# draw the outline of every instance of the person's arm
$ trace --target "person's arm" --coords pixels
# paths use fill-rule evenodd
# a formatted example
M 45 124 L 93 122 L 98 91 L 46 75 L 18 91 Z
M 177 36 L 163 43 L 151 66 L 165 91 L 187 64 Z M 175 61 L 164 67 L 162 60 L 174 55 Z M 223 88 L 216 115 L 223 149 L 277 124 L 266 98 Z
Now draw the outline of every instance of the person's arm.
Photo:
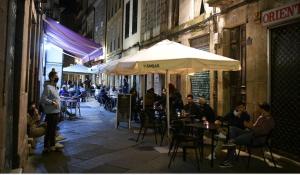
M 253 124 L 255 124 L 253 122 L 249 120 L 250 121 L 244 121 L 244 126 L 247 128 L 253 128 Z
M 42 103 L 50 105 L 52 104 L 52 106 L 55 102 L 51 99 L 50 100 L 49 96 L 51 92 L 49 88 L 47 87 L 49 86 L 45 86 L 45 87 L 42 94 L 41 99 Z

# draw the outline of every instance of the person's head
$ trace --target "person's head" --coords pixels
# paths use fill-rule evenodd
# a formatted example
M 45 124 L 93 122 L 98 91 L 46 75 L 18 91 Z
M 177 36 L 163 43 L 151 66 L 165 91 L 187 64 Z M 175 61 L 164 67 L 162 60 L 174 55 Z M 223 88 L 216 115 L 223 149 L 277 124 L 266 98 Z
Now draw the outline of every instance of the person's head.
M 166 94 L 166 89 L 164 88 L 162 88 L 162 94 Z
M 200 97 L 199 99 L 199 103 L 201 107 L 202 106 L 206 104 L 206 101 L 204 97 Z
M 37 108 L 34 102 L 30 102 L 28 106 L 28 113 L 30 116 L 34 116 L 34 115 L 37 111 L 38 113 Z
M 194 103 L 193 102 L 193 96 L 194 95 L 191 94 L 187 95 L 187 100 L 188 104 Z
M 175 90 L 175 86 L 174 85 L 170 83 L 169 86 L 169 93 L 172 94 Z
M 259 112 L 263 114 L 268 113 L 272 112 L 271 111 L 271 106 L 266 102 L 262 102 L 264 103 L 260 103 L 258 104 L 259 108 Z
M 51 71 L 48 75 L 49 79 L 51 83 L 55 83 L 56 84 L 57 83 L 59 79 L 57 75 L 57 72 L 53 71 Z
M 240 102 L 236 105 L 235 110 L 238 112 L 245 112 L 246 110 L 246 103 L 241 101 L 242 102 Z
M 149 93 L 154 93 L 154 88 L 151 88 L 146 91 Z

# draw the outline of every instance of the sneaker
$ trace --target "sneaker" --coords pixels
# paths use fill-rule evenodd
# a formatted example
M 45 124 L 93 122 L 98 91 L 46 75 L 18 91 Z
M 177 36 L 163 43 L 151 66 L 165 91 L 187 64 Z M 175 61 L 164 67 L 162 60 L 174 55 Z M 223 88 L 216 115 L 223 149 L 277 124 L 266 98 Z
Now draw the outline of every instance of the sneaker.
M 49 152 L 52 151 L 56 151 L 56 147 L 55 146 L 51 146 L 53 147 L 50 147 Z
M 211 160 L 211 154 L 209 154 L 206 158 L 206 159 Z M 213 158 L 215 161 L 216 158 L 215 154 L 213 154 Z
M 43 152 L 41 153 L 45 154 L 50 152 L 50 148 L 44 148 Z
M 219 167 L 224 168 L 229 168 L 233 167 L 232 163 L 228 161 L 226 161 L 222 162 L 219 166 Z
M 60 141 L 67 139 L 63 137 L 64 136 L 59 135 L 57 137 L 56 135 L 56 140 L 57 142 Z
M 221 132 L 218 134 L 218 138 L 222 139 L 226 139 L 226 136 L 222 133 Z
M 54 147 L 56 148 L 54 149 L 60 149 L 64 148 L 64 145 L 59 143 L 56 143 Z

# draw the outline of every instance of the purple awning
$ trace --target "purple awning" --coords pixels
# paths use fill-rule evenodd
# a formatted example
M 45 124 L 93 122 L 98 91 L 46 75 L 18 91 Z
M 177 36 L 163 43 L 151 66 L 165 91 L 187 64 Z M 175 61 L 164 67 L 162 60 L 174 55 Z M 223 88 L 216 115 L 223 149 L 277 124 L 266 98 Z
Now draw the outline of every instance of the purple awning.
M 50 18 L 47 17 L 43 19 L 44 21 L 44 31 L 48 41 L 64 50 L 68 51 L 69 52 L 75 56 L 81 58 L 83 62 L 86 62 L 90 60 L 94 60 L 94 59 L 103 55 L 102 46 L 84 37 L 77 33 L 76 33 L 60 24 L 56 21 Z

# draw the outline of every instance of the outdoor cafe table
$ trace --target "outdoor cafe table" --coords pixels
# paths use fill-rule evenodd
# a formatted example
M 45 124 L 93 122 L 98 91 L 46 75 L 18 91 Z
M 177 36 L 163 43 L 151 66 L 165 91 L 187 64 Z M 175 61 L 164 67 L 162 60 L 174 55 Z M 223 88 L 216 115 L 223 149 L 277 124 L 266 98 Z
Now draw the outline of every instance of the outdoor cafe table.
M 211 167 L 213 167 L 214 162 L 212 161 L 214 161 L 213 157 L 214 151 L 214 136 L 217 132 L 217 128 L 215 124 L 213 123 L 208 123 L 208 125 L 205 124 L 201 122 L 202 123 L 191 123 L 185 124 L 186 127 L 190 127 L 198 129 L 205 130 L 209 131 L 211 134 Z

